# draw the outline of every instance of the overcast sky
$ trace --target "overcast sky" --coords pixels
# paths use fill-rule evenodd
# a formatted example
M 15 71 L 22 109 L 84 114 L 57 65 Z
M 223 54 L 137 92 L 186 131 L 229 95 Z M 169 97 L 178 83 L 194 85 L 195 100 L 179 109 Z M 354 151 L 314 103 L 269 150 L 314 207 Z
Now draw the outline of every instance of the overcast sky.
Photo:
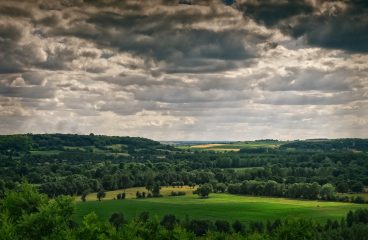
M 235 2 L 219 0 L 126 0 L 26 0 L 22 1 L 0 0 L 0 134 L 25 133 L 69 133 L 141 136 L 157 140 L 245 140 L 271 138 L 284 139 L 359 137 L 368 138 L 368 1 L 361 0 L 341 1 L 304 0 L 239 0 Z

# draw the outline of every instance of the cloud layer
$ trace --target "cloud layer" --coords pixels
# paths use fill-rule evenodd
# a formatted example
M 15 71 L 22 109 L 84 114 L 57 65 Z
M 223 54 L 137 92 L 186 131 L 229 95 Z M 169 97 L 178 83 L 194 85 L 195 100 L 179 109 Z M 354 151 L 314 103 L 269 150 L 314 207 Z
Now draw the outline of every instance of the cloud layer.
M 84 0 L 46 1 L 0 1 L 0 133 L 45 132 L 67 132 L 141 136 L 161 140 L 237 140 L 267 138 L 288 139 L 322 137 L 368 137 L 368 99 L 368 50 L 366 41 L 368 36 L 368 6 L 360 1 L 324 1 L 320 0 L 290 1 L 239 0 L 235 1 L 205 0 L 180 1 L 154 0 L 150 1 Z

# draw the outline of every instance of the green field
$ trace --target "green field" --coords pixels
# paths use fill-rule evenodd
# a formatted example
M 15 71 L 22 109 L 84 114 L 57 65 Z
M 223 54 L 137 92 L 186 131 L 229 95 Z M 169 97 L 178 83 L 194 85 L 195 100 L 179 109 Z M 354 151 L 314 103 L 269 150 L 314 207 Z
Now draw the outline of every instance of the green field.
M 115 212 L 122 212 L 129 219 L 144 211 L 150 212 L 151 216 L 156 216 L 159 218 L 166 214 L 174 214 L 183 219 L 187 214 L 189 218 L 202 219 L 225 219 L 231 221 L 238 219 L 245 223 L 254 220 L 263 221 L 288 217 L 298 217 L 314 219 L 316 221 L 324 221 L 328 219 L 341 219 L 350 210 L 368 207 L 366 205 L 336 202 L 326 202 L 299 200 L 295 200 L 279 198 L 255 197 L 224 194 L 211 194 L 209 199 L 201 199 L 196 195 L 188 194 L 185 196 L 142 199 L 109 200 L 98 202 L 98 201 L 76 202 L 76 220 L 79 221 L 89 212 L 94 211 L 101 219 L 107 219 Z

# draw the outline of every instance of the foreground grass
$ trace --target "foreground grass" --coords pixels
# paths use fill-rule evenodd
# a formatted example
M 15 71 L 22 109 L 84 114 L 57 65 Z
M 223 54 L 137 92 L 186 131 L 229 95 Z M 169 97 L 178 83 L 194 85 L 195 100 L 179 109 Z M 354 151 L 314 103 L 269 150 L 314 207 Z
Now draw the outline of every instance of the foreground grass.
M 105 220 L 109 218 L 113 212 L 122 212 L 129 220 L 144 211 L 149 211 L 151 216 L 160 218 L 166 214 L 173 214 L 182 219 L 186 217 L 198 219 L 211 219 L 209 220 L 224 219 L 230 221 L 237 219 L 245 223 L 252 221 L 263 221 L 289 217 L 304 218 L 314 219 L 315 221 L 322 222 L 328 219 L 340 219 L 345 216 L 347 211 L 366 207 L 366 205 L 348 203 L 332 202 L 325 202 L 276 198 L 241 196 L 226 194 L 211 194 L 209 199 L 201 199 L 196 195 L 188 194 L 185 196 L 142 199 L 108 200 L 99 202 L 97 201 L 77 202 L 76 213 L 75 219 L 79 221 L 89 212 L 93 211 L 101 218 Z

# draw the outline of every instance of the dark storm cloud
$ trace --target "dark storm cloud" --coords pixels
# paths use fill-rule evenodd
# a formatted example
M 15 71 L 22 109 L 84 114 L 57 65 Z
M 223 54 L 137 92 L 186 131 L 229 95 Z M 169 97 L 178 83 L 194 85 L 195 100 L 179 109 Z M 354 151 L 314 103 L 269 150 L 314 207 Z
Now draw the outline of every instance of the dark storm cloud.
M 55 26 L 48 29 L 45 34 L 57 36 L 73 36 L 91 41 L 103 47 L 109 47 L 141 56 L 146 56 L 158 61 L 166 62 L 166 66 L 162 70 L 169 72 L 208 72 L 217 69 L 222 70 L 236 68 L 234 61 L 244 61 L 257 56 L 257 51 L 255 45 L 262 41 L 266 42 L 269 36 L 264 34 L 234 29 L 216 31 L 209 29 L 192 28 L 191 24 L 228 16 L 224 13 L 219 13 L 215 11 L 204 13 L 194 7 L 181 9 L 177 4 L 169 6 L 175 14 L 169 10 L 146 13 L 142 8 L 129 13 L 126 9 L 119 11 L 113 11 L 103 10 L 91 13 L 79 11 L 70 14 L 70 21 L 63 21 L 61 17 L 53 16 L 51 21 L 45 20 L 39 21 L 49 23 L 54 22 Z M 74 15 L 80 16 L 77 22 Z M 220 63 L 213 60 L 228 61 Z
M 14 17 L 24 17 L 28 18 L 32 17 L 32 13 L 31 12 L 26 10 L 19 7 L 13 6 L 2 6 L 0 9 L 0 15 Z
M 7 19 L 4 21 L 0 21 L 0 73 L 8 73 L 21 72 L 25 69 L 32 66 L 36 65 L 44 60 L 44 55 L 40 47 L 37 43 L 33 42 L 28 39 L 26 39 L 29 33 L 27 32 L 29 27 L 26 23 L 24 26 L 21 22 L 13 21 L 11 19 Z
M 102 134 L 127 134 L 159 139 L 235 139 L 272 137 L 295 138 L 324 134 L 329 137 L 339 136 L 334 127 L 340 124 L 339 132 L 345 131 L 347 136 L 355 122 L 366 123 L 367 80 L 366 47 L 362 42 L 365 37 L 367 6 L 356 1 L 333 1 L 307 0 L 303 1 L 269 0 L 242 0 L 232 1 L 214 0 L 192 0 L 190 4 L 179 4 L 179 0 L 153 0 L 147 1 L 125 0 L 48 0 L 8 1 L 0 0 L 0 133 L 55 131 L 89 133 L 92 129 Z M 335 122 L 321 130 L 323 123 Z M 361 136 L 368 132 L 361 127 Z M 349 51 L 335 51 L 330 49 L 343 49 Z
M 367 42 L 368 36 L 368 5 L 366 1 L 314 1 L 317 3 L 312 5 L 312 1 L 301 1 L 297 0 L 281 1 L 271 1 L 258 0 L 254 1 L 246 1 L 240 5 L 246 18 L 250 18 L 268 27 L 273 27 L 278 28 L 284 33 L 292 36 L 296 38 L 304 36 L 309 44 L 325 48 L 340 49 L 355 52 L 368 52 L 368 46 Z
M 51 98 L 53 97 L 55 93 L 55 89 L 46 87 L 16 87 L 0 86 L 0 95 L 7 97 L 29 98 Z
M 291 17 L 303 14 L 309 14 L 313 12 L 313 7 L 309 4 L 302 0 L 287 0 L 289 1 L 281 0 L 272 1 L 268 0 L 257 0 L 255 1 L 246 1 L 240 4 L 240 7 L 243 11 L 245 17 L 253 19 L 260 23 L 270 27 L 277 25 L 280 21 Z
M 51 37 L 66 38 L 75 37 L 95 44 L 102 48 L 109 48 L 123 52 L 128 52 L 144 58 L 165 64 L 158 69 L 157 74 L 161 71 L 172 73 L 187 72 L 197 73 L 228 70 L 238 68 L 237 62 L 242 61 L 246 64 L 250 64 L 252 59 L 259 55 L 256 45 L 260 42 L 266 42 L 270 36 L 264 33 L 254 32 L 234 28 L 219 30 L 208 28 L 193 27 L 193 24 L 214 21 L 222 22 L 232 17 L 232 13 L 218 9 L 222 4 L 216 1 L 198 1 L 192 6 L 182 6 L 176 1 L 152 1 L 141 4 L 134 1 L 102 1 L 33 1 L 25 2 L 19 1 L 9 2 L 0 7 L 0 16 L 7 17 L 4 21 L 0 19 L 0 34 L 4 50 L 1 54 L 1 72 L 17 72 L 33 67 L 54 70 L 70 70 L 70 62 L 83 55 L 76 54 L 77 49 L 73 42 L 59 39 L 60 44 L 54 47 L 44 49 L 45 59 L 31 57 L 41 55 L 31 51 L 38 51 L 40 47 L 35 47 L 34 43 L 22 42 L 31 36 L 35 37 L 35 42 L 47 39 Z M 85 70 L 94 73 L 102 73 L 105 69 L 93 67 Z

